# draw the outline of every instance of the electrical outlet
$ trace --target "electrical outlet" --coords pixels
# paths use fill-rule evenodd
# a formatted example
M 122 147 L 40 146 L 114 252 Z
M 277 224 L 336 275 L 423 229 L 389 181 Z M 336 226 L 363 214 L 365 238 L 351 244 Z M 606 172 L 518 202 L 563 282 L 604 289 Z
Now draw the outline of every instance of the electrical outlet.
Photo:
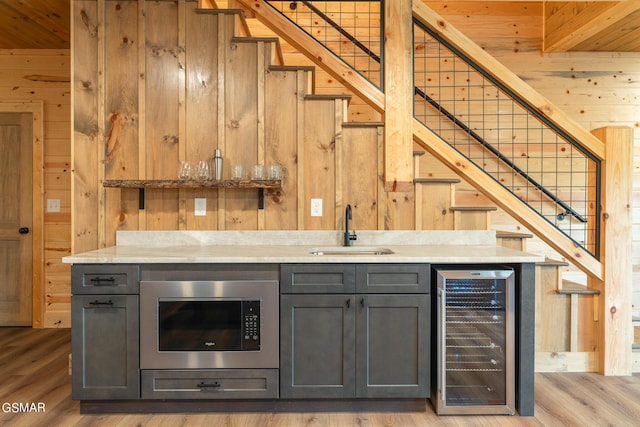
M 321 217 L 322 215 L 322 199 L 311 199 L 311 216 L 314 217 Z
M 194 215 L 197 216 L 206 216 L 206 198 L 195 198 L 194 201 Z
M 47 199 L 47 212 L 54 213 L 59 213 L 61 209 L 60 203 L 60 199 Z

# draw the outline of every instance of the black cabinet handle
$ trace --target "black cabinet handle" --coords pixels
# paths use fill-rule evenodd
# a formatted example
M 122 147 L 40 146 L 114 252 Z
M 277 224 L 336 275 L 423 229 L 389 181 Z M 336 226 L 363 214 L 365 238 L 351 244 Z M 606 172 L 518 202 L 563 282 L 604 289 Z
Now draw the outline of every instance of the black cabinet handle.
M 350 300 L 350 298 L 346 300 L 346 305 L 348 309 L 349 309 L 351 305 Z
M 113 277 L 106 278 L 100 277 L 94 277 L 96 278 L 91 278 L 90 281 L 93 285 L 98 286 L 110 286 L 115 284 L 115 278 Z
M 28 234 L 30 231 L 31 230 L 27 227 L 21 227 L 21 229 L 20 227 L 18 231 L 19 233 L 20 234 Z
M 197 384 L 197 386 L 200 390 L 201 391 L 217 391 L 221 389 L 221 384 L 219 381 L 215 380 L 213 383 L 209 383 L 201 382 Z
M 364 302 L 364 298 L 361 298 L 360 303 L 361 308 L 364 308 L 365 306 Z
M 113 306 L 114 304 L 112 300 L 107 301 L 105 302 L 96 300 L 88 303 L 93 306 Z

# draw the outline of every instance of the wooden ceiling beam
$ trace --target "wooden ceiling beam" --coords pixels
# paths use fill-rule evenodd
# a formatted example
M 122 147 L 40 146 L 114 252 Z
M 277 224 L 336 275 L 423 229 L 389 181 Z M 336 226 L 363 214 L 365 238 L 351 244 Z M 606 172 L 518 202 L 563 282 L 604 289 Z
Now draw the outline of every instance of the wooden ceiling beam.
M 615 2 L 605 2 L 583 1 L 577 2 L 573 1 L 549 2 L 544 3 L 544 35 L 543 48 L 544 52 L 562 52 L 570 50 L 586 40 L 614 25 L 640 9 L 640 1 L 634 0 L 626 0 Z

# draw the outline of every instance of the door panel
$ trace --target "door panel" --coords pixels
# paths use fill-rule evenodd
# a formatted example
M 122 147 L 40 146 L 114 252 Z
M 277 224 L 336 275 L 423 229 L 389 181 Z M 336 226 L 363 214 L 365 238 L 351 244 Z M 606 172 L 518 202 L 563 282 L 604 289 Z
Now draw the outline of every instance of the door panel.
M 281 295 L 281 384 L 280 395 L 284 398 L 338 398 L 353 397 L 355 393 L 355 312 L 353 295 Z
M 30 326 L 32 318 L 32 232 L 32 140 L 32 113 L 0 113 L 0 326 Z M 23 235 L 19 230 L 23 228 Z
M 358 295 L 358 309 L 356 333 L 357 339 L 357 397 L 429 397 L 429 347 L 430 328 L 429 323 L 430 315 L 429 296 L 425 294 L 413 295 Z

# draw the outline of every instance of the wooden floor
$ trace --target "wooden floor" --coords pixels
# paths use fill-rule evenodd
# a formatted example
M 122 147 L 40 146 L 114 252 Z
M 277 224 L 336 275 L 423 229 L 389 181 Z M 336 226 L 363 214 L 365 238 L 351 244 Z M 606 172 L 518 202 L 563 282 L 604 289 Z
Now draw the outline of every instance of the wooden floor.
M 70 330 L 64 329 L 0 328 L 0 401 L 2 408 L 0 415 L 0 426 L 125 426 L 161 426 L 165 427 L 184 426 L 225 426 L 229 427 L 260 426 L 280 427 L 309 426 L 503 426 L 638 426 L 640 418 L 640 376 L 622 377 L 605 377 L 595 374 L 536 374 L 535 383 L 536 403 L 534 417 L 504 416 L 437 416 L 428 404 L 426 412 L 406 413 L 253 413 L 215 414 L 80 415 L 78 402 L 71 400 L 70 379 L 68 371 L 68 356 L 70 352 Z M 6 411 L 13 402 L 22 403 L 44 404 L 45 412 L 13 413 Z

